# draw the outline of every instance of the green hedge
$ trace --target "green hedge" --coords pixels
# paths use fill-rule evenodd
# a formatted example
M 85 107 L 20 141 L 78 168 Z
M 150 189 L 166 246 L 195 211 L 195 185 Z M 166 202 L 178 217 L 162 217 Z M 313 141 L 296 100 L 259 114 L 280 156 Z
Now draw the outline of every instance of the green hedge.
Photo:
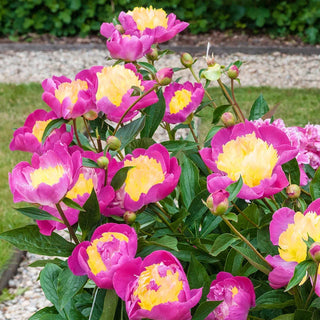
M 237 29 L 250 31 L 256 33 L 262 32 L 271 34 L 275 36 L 282 36 L 290 34 L 298 35 L 307 42 L 314 43 L 320 43 L 320 0 L 275 1 L 271 0 L 205 0 L 201 1 L 179 0 L 161 0 L 157 1 L 143 0 L 113 0 L 109 1 L 101 0 L 1 0 L 0 13 L 0 36 L 12 36 L 30 33 L 48 33 L 58 36 L 65 36 L 97 34 L 102 22 L 111 21 L 113 17 L 121 11 L 127 11 L 136 6 L 147 6 L 152 5 L 163 8 L 168 12 L 173 12 L 181 19 L 190 23 L 189 30 L 193 33 L 207 32 L 212 29 L 222 30 L 231 29 Z

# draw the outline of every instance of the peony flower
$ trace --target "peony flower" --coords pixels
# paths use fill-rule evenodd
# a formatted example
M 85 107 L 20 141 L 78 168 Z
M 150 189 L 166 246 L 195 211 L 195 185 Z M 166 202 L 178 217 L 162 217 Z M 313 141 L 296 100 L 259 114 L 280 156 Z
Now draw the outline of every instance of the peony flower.
M 135 103 L 139 96 L 132 96 L 133 91 L 132 86 L 138 87 L 143 91 L 147 91 L 153 87 L 156 81 L 146 81 L 142 80 L 142 76 L 136 72 L 136 69 L 133 64 L 126 64 L 125 66 L 119 65 L 107 67 L 94 67 L 96 72 L 97 81 L 96 98 L 96 102 L 98 110 L 103 112 L 106 114 L 107 118 L 113 121 L 118 122 L 123 115 L 132 104 Z M 149 106 L 157 102 L 158 98 L 155 92 L 153 91 L 141 99 L 128 113 L 124 118 L 123 122 L 131 120 L 134 116 L 138 114 L 138 110 Z
M 189 24 L 176 19 L 176 16 L 172 13 L 167 16 L 166 12 L 162 9 L 154 9 L 151 5 L 149 8 L 135 7 L 133 11 L 123 12 L 120 13 L 118 19 L 124 29 L 126 35 L 136 35 L 138 34 L 142 36 L 146 35 L 154 37 L 154 43 L 160 43 L 168 41 L 178 33 L 184 30 Z M 112 23 L 103 23 L 100 30 L 103 35 L 109 38 L 116 28 Z
M 21 162 L 15 166 L 11 173 L 9 173 L 9 184 L 13 197 L 14 202 L 26 201 L 26 202 L 52 206 L 62 200 L 69 190 L 71 190 L 78 179 L 80 167 L 82 166 L 82 160 L 80 152 L 75 152 L 71 155 L 67 152 L 67 147 L 63 145 L 55 144 L 52 150 L 49 150 L 42 155 L 34 154 L 31 161 L 31 165 L 27 162 Z
M 250 308 L 255 306 L 255 294 L 253 284 L 247 277 L 239 276 L 233 276 L 227 272 L 219 272 L 215 280 L 211 284 L 209 293 L 207 297 L 208 301 L 218 301 L 223 300 L 221 304 L 205 319 L 208 320 L 217 320 L 221 319 L 226 320 L 246 320 Z
M 77 74 L 74 81 L 64 76 L 58 77 L 54 76 L 52 78 L 46 79 L 41 83 L 44 90 L 42 97 L 45 102 L 55 113 L 58 118 L 70 119 L 74 119 L 96 108 L 94 102 L 92 91 L 92 89 L 94 78 L 94 74 L 89 70 L 83 70 Z
M 88 275 L 89 278 L 95 282 L 98 287 L 105 289 L 113 289 L 113 277 L 118 268 L 124 265 L 126 266 L 128 262 L 134 258 L 137 248 L 137 236 L 135 230 L 129 226 L 124 224 L 107 223 L 97 228 L 94 232 L 91 238 L 91 241 L 85 241 L 77 245 L 72 254 L 68 260 L 68 264 L 71 271 L 77 276 Z
M 268 125 L 257 127 L 251 122 L 246 121 L 232 127 L 220 129 L 211 142 L 211 148 L 205 148 L 200 151 L 201 157 L 205 163 L 214 173 L 209 176 L 207 182 L 207 186 L 210 193 L 220 189 L 224 189 L 232 183 L 238 180 L 241 175 L 243 181 L 243 185 L 238 195 L 239 198 L 251 200 L 270 196 L 279 192 L 289 184 L 289 183 L 282 169 L 281 165 L 287 162 L 295 157 L 298 151 L 296 148 L 292 147 L 288 138 L 282 131 Z
M 269 255 L 265 258 L 274 269 L 269 274 L 270 287 L 277 289 L 288 284 L 294 273 L 295 266 L 308 258 L 308 248 L 306 242 L 310 236 L 315 242 L 320 242 L 320 198 L 311 203 L 303 214 L 300 212 L 295 212 L 291 209 L 285 207 L 278 210 L 274 213 L 269 229 L 270 229 L 270 239 L 273 244 L 278 246 L 279 254 L 273 257 Z M 317 282 L 315 290 L 316 294 L 320 297 L 320 283 Z M 318 274 L 320 274 L 320 270 L 318 268 Z
M 107 211 L 111 214 L 122 214 L 126 211 L 137 211 L 145 205 L 161 200 L 168 196 L 175 188 L 178 182 L 181 173 L 181 169 L 176 158 L 170 158 L 169 154 L 166 148 L 159 144 L 154 144 L 146 150 L 144 149 L 135 149 L 132 153 L 132 155 L 127 155 L 123 162 L 123 166 L 126 167 L 133 166 L 128 171 L 124 185 L 116 193 L 115 200 L 112 202 Z
M 187 320 L 191 319 L 191 315 L 190 311 L 200 300 L 202 293 L 202 288 L 190 290 L 186 275 L 179 261 L 170 253 L 166 251 L 154 251 L 142 261 L 139 258 L 119 268 L 114 275 L 114 288 L 119 297 L 125 301 L 127 313 L 130 320 L 138 320 L 147 318 L 153 320 Z
M 191 82 L 187 82 L 183 84 L 173 83 L 166 87 L 164 91 L 164 96 L 166 104 L 166 108 L 165 113 L 163 120 L 169 123 L 178 123 L 186 121 L 187 117 L 198 108 L 203 98 L 204 94 L 204 89 L 200 83 L 195 83 L 194 86 Z
M 122 59 L 126 61 L 134 61 L 139 59 L 146 55 L 150 50 L 153 43 L 153 37 L 148 35 L 137 36 L 135 35 L 125 35 L 120 33 L 119 31 L 115 30 L 107 41 L 106 44 L 112 58 L 117 59 Z
M 49 112 L 41 109 L 37 109 L 28 116 L 25 122 L 23 127 L 18 128 L 13 135 L 13 139 L 10 144 L 10 150 L 12 151 L 17 150 L 22 151 L 42 154 L 46 150 L 50 149 L 55 143 L 59 142 L 63 144 L 69 145 L 73 138 L 73 132 L 66 132 L 66 127 L 64 124 L 61 128 L 53 130 L 44 143 L 42 141 L 42 137 L 45 129 L 48 124 L 53 120 L 57 118 L 56 114 L 53 111 Z

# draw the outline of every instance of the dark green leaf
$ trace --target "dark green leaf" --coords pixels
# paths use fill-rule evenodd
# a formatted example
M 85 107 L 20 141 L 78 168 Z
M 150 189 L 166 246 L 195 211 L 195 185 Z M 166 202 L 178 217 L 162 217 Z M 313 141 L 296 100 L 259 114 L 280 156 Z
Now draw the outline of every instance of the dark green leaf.
M 50 236 L 45 236 L 40 233 L 38 226 L 34 225 L 29 225 L 24 227 L 16 229 L 11 230 L 0 234 L 0 238 L 9 242 L 14 245 L 21 250 L 41 255 L 69 257 L 71 254 L 75 246 L 71 243 L 67 241 L 56 233 L 54 233 Z
M 59 275 L 62 270 L 60 267 L 55 264 L 50 264 L 49 262 L 41 272 L 40 275 L 40 283 L 44 293 L 47 299 L 58 309 L 59 307 L 59 298 L 57 293 L 57 289 L 58 279 Z
M 163 94 L 161 88 L 157 93 L 158 98 L 158 102 L 144 109 L 144 111 L 146 115 L 146 120 L 145 125 L 141 132 L 141 138 L 146 137 L 151 138 L 157 129 L 163 118 L 165 112 L 166 106 Z
M 79 204 L 74 201 L 70 199 L 65 197 L 63 200 L 62 200 L 65 205 L 71 208 L 81 211 L 85 211 L 86 210 L 82 208 Z
M 112 179 L 111 184 L 112 188 L 113 186 L 114 190 L 119 190 L 124 183 L 127 177 L 128 171 L 132 168 L 133 168 L 132 166 L 128 166 L 122 168 L 116 173 Z
M 229 213 L 224 214 L 224 217 L 228 220 L 229 220 L 233 221 L 237 223 L 238 221 L 238 215 L 232 212 L 227 212 Z
M 148 71 L 152 74 L 156 74 L 157 70 L 156 69 L 152 64 L 145 62 L 138 62 L 138 66 L 139 65 Z
M 150 146 L 156 143 L 152 138 L 143 138 L 141 139 L 136 139 L 132 141 L 132 142 L 128 144 L 125 150 L 127 154 L 131 154 L 133 150 L 137 149 L 138 148 L 148 149 Z
M 312 320 L 313 318 L 313 312 L 305 310 L 299 309 L 301 310 L 297 309 L 294 314 L 294 320 Z
M 238 241 L 238 238 L 232 234 L 224 233 L 225 234 L 221 234 L 216 238 L 214 243 L 210 252 L 211 252 L 213 256 L 217 256 L 218 255 L 225 250 L 232 244 L 237 241 Z
M 284 314 L 277 317 L 271 320 L 294 320 L 294 314 L 292 313 L 288 314 Z
M 215 216 L 210 213 L 210 214 L 207 215 L 203 223 L 203 227 L 201 230 L 201 236 L 202 238 L 209 234 L 219 225 L 222 220 L 222 218 L 218 216 Z
M 243 183 L 242 177 L 240 176 L 239 180 L 236 182 L 229 185 L 226 189 L 226 191 L 230 194 L 228 198 L 230 200 L 228 201 L 233 201 L 236 197 L 240 191 L 242 187 Z
M 208 101 L 203 101 L 197 109 L 196 108 L 195 114 L 197 114 L 203 109 L 208 106 L 214 107 L 212 105 L 212 104 L 214 101 L 215 100 L 210 100 Z
M 15 210 L 23 214 L 24 215 L 36 220 L 50 220 L 62 222 L 61 220 L 51 215 L 47 212 L 43 210 L 39 209 L 35 207 L 26 207 L 22 208 L 15 208 Z
M 94 161 L 88 158 L 82 158 L 82 164 L 84 167 L 95 168 L 100 168 L 98 164 Z
M 163 246 L 169 249 L 173 250 L 178 251 L 177 244 L 178 244 L 178 240 L 175 237 L 167 236 L 168 235 L 164 236 L 155 240 L 155 241 L 158 245 Z
M 230 107 L 230 105 L 222 105 L 220 106 L 215 109 L 214 108 L 213 114 L 213 118 L 211 123 L 214 124 L 218 123 L 223 113 L 227 111 Z
M 249 121 L 250 120 L 255 120 L 260 119 L 263 115 L 269 111 L 269 107 L 262 94 L 260 94 L 260 95 L 255 101 L 250 111 Z
M 211 141 L 213 137 L 222 127 L 223 126 L 215 126 L 211 128 L 208 133 L 205 139 L 205 145 L 203 146 L 207 147 L 210 147 L 211 145 Z
M 46 139 L 54 129 L 59 128 L 63 125 L 63 124 L 68 122 L 69 121 L 62 118 L 58 118 L 60 119 L 55 119 L 49 122 L 44 131 L 42 137 L 41 141 L 44 143 Z
M 34 262 L 27 266 L 30 267 L 45 267 L 46 265 L 46 264 L 50 263 L 55 264 L 59 266 L 61 266 L 64 262 L 64 261 L 57 258 L 53 258 L 55 259 L 47 260 L 38 260 Z
M 206 201 L 209 195 L 209 193 L 207 190 L 203 190 L 198 194 L 192 200 L 188 209 L 190 213 L 186 220 L 186 225 L 190 225 L 189 226 L 193 225 L 195 221 L 201 219 L 208 209 L 201 200 Z
M 55 307 L 53 306 L 51 307 L 47 307 L 40 310 L 34 314 L 28 319 L 30 320 L 64 320 L 58 313 Z
M 259 311 L 265 309 L 282 309 L 289 306 L 293 306 L 295 304 L 294 300 L 289 294 L 285 293 L 281 290 L 272 290 L 262 294 L 256 301 L 256 307 L 252 310 L 255 311 Z
M 219 304 L 223 301 L 206 301 L 202 303 L 201 303 L 198 308 L 197 308 L 195 313 L 192 318 L 192 320 L 204 320 Z
M 114 320 L 114 317 L 118 301 L 119 298 L 118 297 L 114 290 L 107 290 L 106 293 L 104 301 L 103 310 L 102 314 L 100 319 L 107 320 Z
M 310 183 L 310 190 L 311 196 L 313 201 L 319 198 L 320 198 L 320 167 L 319 167 L 316 172 L 314 176 L 314 177 Z
M 282 167 L 289 181 L 291 181 L 292 184 L 300 185 L 300 171 L 298 163 L 296 159 L 297 158 L 294 158 L 288 162 L 283 164 Z
M 190 141 L 183 140 L 179 141 L 165 141 L 161 143 L 162 145 L 166 147 L 166 149 L 170 152 L 176 152 L 181 150 L 185 152 L 186 151 L 195 149 L 195 151 L 197 147 L 197 143 Z
M 308 260 L 306 260 L 296 265 L 295 269 L 294 274 L 287 286 L 285 291 L 287 292 L 288 291 L 292 288 L 299 284 L 306 275 L 307 273 L 308 268 L 312 266 L 315 262 Z

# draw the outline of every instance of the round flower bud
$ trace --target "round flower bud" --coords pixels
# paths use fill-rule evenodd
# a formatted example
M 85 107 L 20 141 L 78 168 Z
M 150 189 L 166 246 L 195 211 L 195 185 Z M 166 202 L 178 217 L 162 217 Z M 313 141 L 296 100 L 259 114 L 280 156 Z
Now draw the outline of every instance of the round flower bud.
M 184 52 L 186 53 L 182 53 L 181 56 L 180 60 L 182 64 L 182 65 L 188 68 L 192 66 L 194 62 L 194 60 L 192 56 L 188 53 Z
M 114 151 L 119 150 L 121 146 L 121 142 L 117 137 L 113 136 L 109 136 L 106 141 L 107 146 L 110 150 Z
M 239 70 L 237 66 L 236 65 L 232 65 L 232 67 L 231 65 L 227 72 L 227 74 L 230 79 L 234 79 L 238 78 L 240 70 L 239 72 Z
M 234 115 L 230 112 L 226 112 L 222 114 L 221 119 L 221 120 L 225 126 L 226 127 L 230 127 L 234 125 L 235 125 L 235 120 Z
M 100 168 L 107 169 L 109 162 L 108 158 L 104 156 L 102 156 L 97 159 L 97 163 Z
M 158 83 L 162 86 L 165 86 L 171 83 L 173 75 L 173 71 L 172 68 L 164 68 L 160 70 L 156 73 L 156 79 Z
M 94 120 L 98 117 L 98 113 L 92 110 L 91 110 L 87 112 L 82 116 L 86 119 L 89 120 Z
M 223 190 L 218 190 L 213 193 L 207 198 L 206 204 L 209 209 L 211 213 L 217 216 L 223 215 L 227 210 L 229 206 L 229 199 L 228 201 L 229 194 L 227 191 Z
M 126 33 L 125 32 L 125 31 L 122 25 L 121 24 L 117 24 L 116 26 L 115 24 L 115 29 L 121 33 L 122 34 Z
M 129 225 L 133 224 L 136 219 L 136 213 L 131 211 L 126 211 L 123 216 L 125 223 Z
M 320 262 L 320 244 L 319 242 L 314 242 L 311 246 L 310 245 L 309 254 L 314 261 L 316 262 Z
M 151 48 L 149 52 L 146 55 L 147 59 L 152 60 L 150 61 L 154 61 L 158 60 L 158 49 L 156 48 Z
M 301 190 L 300 186 L 299 186 L 295 184 L 293 184 L 289 185 L 286 189 L 286 192 L 289 198 L 291 199 L 295 199 L 299 198 L 300 194 L 301 194 Z

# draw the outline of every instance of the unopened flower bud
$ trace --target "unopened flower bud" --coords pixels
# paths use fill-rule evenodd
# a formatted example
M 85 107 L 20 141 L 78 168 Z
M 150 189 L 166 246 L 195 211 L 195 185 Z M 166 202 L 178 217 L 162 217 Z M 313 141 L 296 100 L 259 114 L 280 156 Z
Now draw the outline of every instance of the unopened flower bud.
M 229 206 L 229 199 L 228 201 L 229 194 L 227 191 L 223 190 L 218 190 L 208 196 L 206 203 L 211 213 L 217 216 L 223 215 L 227 210 Z
M 188 53 L 184 52 L 186 53 L 182 53 L 181 56 L 180 60 L 183 66 L 185 66 L 187 68 L 191 67 L 193 65 L 194 61 L 193 57 Z
M 293 184 L 289 185 L 286 189 L 286 192 L 289 198 L 291 199 L 295 199 L 299 198 L 300 194 L 301 194 L 301 190 L 300 186 L 299 186 L 295 184 Z
M 227 74 L 230 79 L 234 79 L 238 78 L 240 70 L 239 72 L 239 70 L 237 66 L 235 65 L 231 65 L 227 72 Z
M 108 158 L 104 156 L 102 156 L 97 159 L 97 163 L 100 168 L 107 169 L 109 162 Z
M 82 116 L 86 119 L 89 120 L 94 120 L 98 117 L 98 113 L 92 110 L 91 110 L 87 112 Z
M 115 24 L 115 29 L 121 33 L 122 34 L 126 33 L 125 32 L 125 31 L 122 25 L 121 24 L 117 24 L 116 26 Z
M 314 242 L 311 246 L 310 245 L 309 254 L 314 261 L 316 262 L 320 262 L 320 244 L 319 242 Z
M 150 61 L 154 61 L 158 60 L 158 49 L 156 48 L 151 48 L 149 52 L 146 55 L 147 59 L 152 60 Z
M 109 136 L 106 141 L 107 146 L 110 150 L 114 151 L 119 150 L 121 146 L 121 142 L 117 137 L 113 136 Z
M 221 120 L 225 126 L 226 127 L 230 127 L 234 125 L 235 123 L 235 119 L 234 115 L 230 112 L 226 112 L 222 114 L 221 119 Z
M 173 71 L 172 68 L 164 68 L 160 70 L 156 73 L 156 79 L 158 83 L 162 86 L 165 86 L 171 83 L 173 75 Z
M 136 213 L 131 211 L 126 211 L 123 216 L 125 223 L 130 225 L 133 224 L 136 219 Z

